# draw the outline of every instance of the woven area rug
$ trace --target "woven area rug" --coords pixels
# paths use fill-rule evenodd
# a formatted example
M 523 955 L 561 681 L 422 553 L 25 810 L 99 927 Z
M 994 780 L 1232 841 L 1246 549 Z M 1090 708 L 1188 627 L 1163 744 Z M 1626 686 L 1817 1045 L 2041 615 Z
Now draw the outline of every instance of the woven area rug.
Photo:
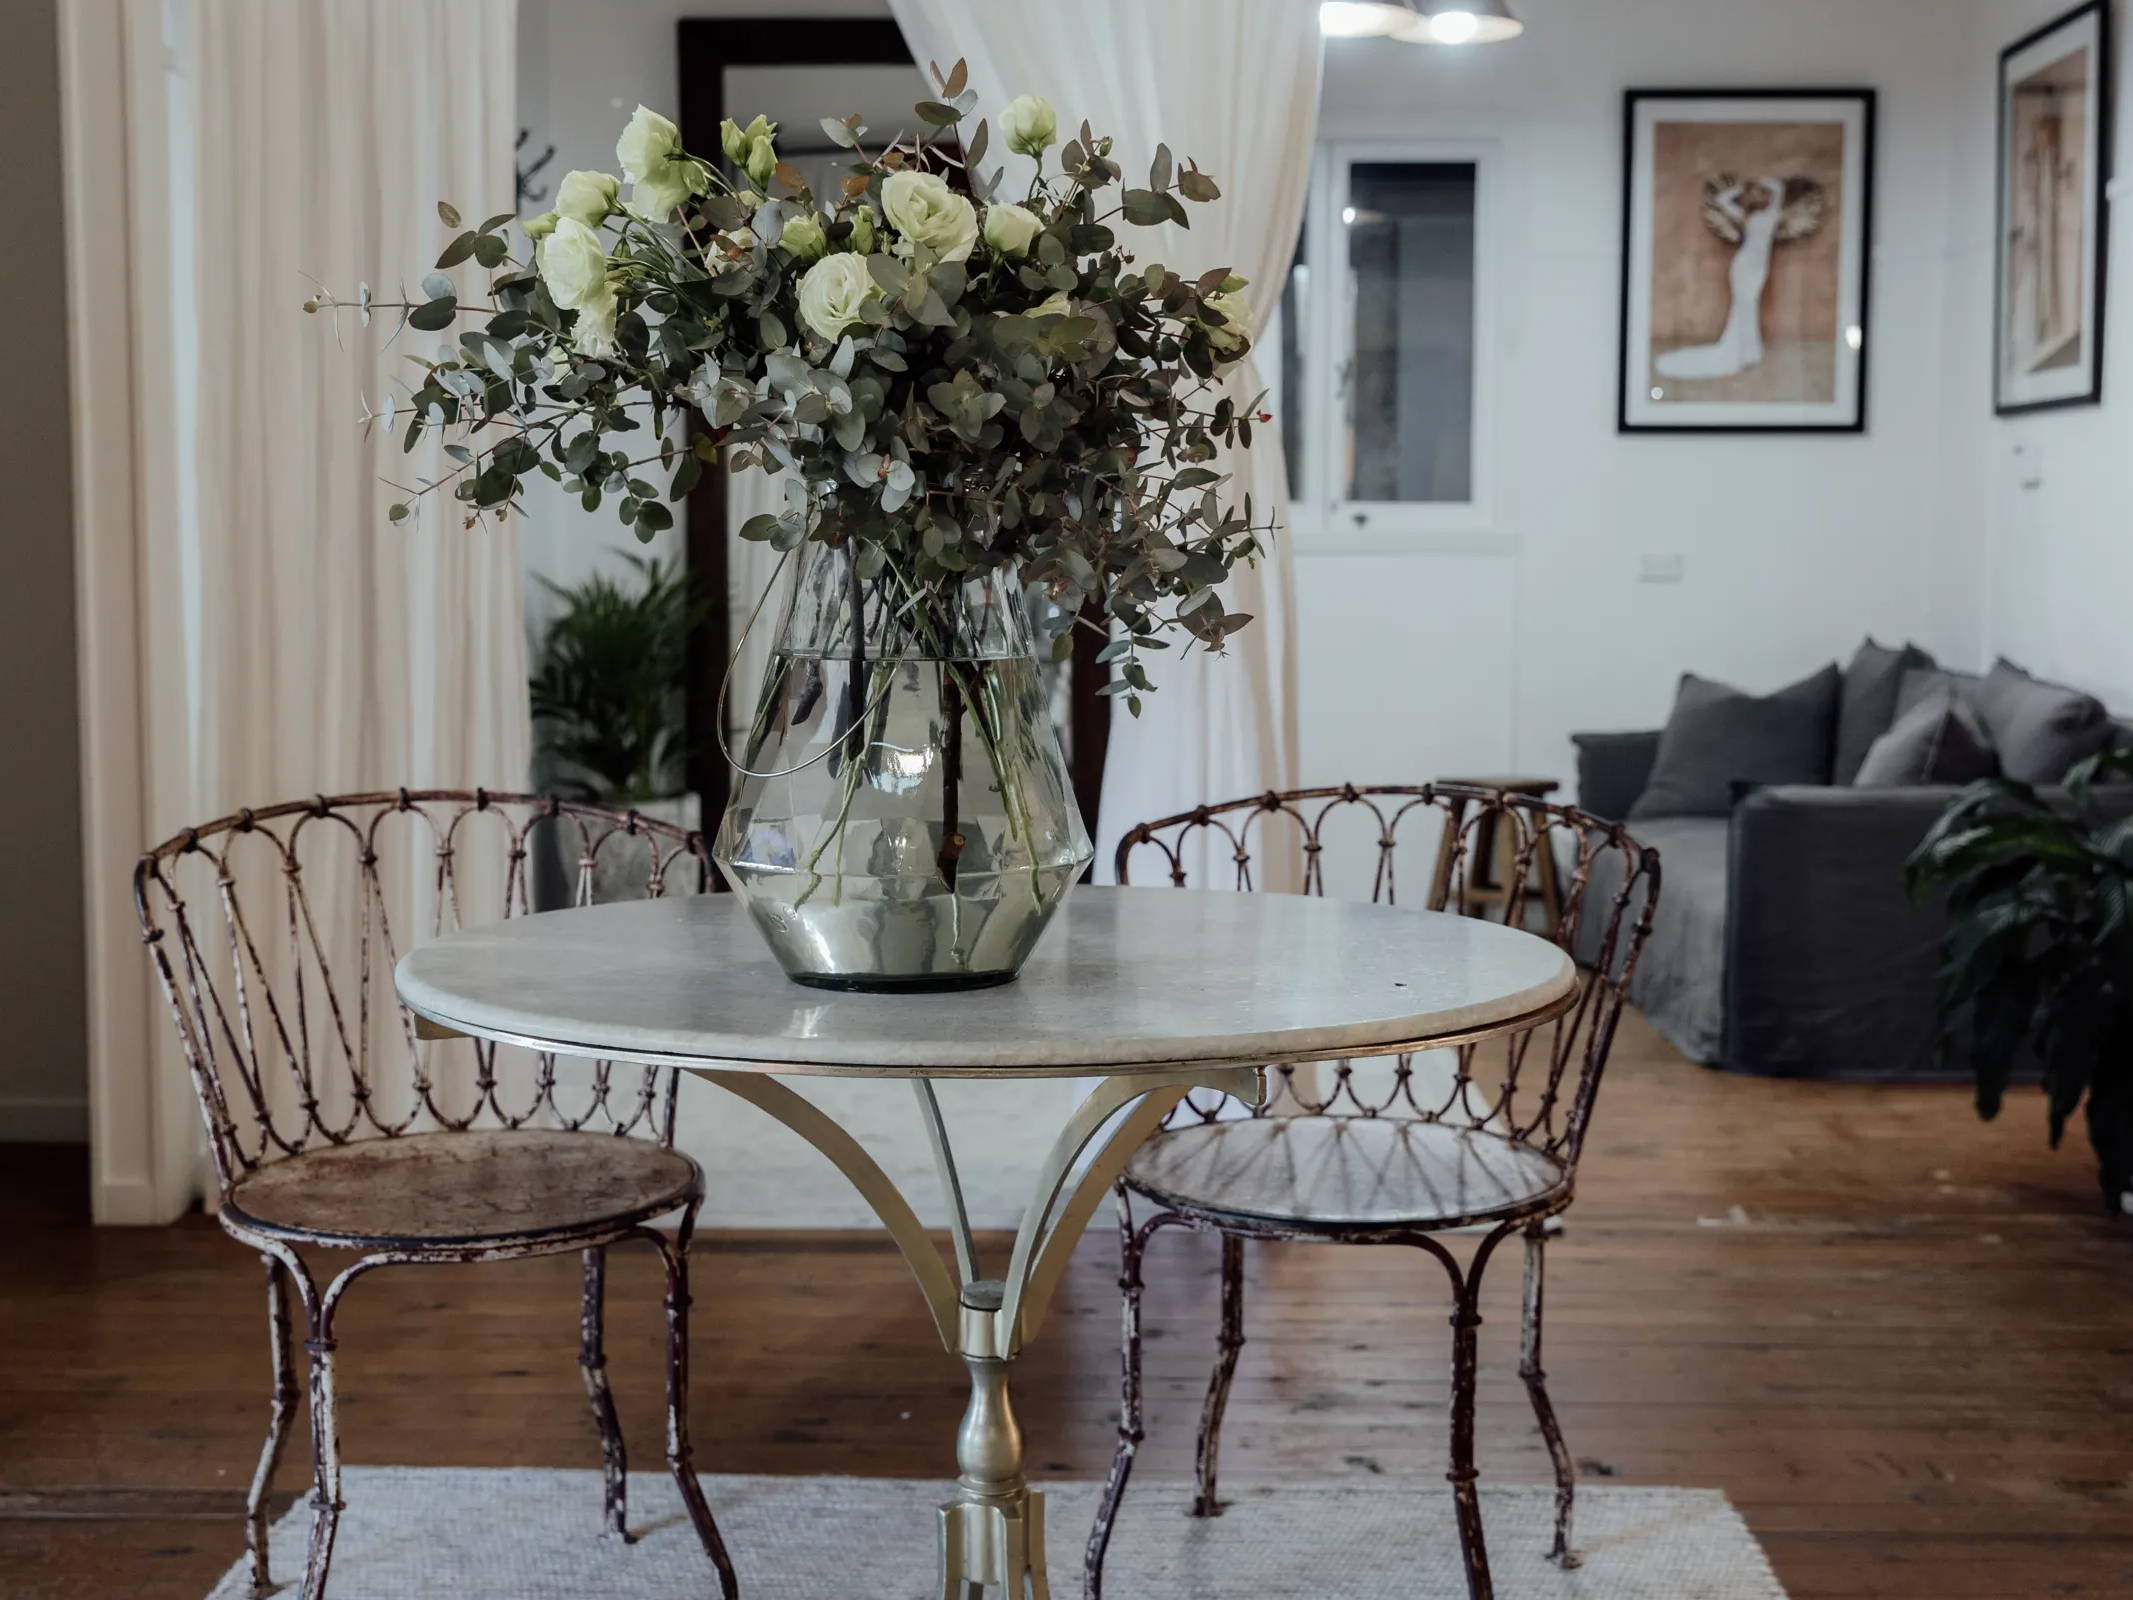
M 598 1474 L 578 1471 L 350 1468 L 329 1594 L 333 1600 L 699 1600 L 716 1595 L 713 1575 L 667 1477 L 632 1475 L 631 1546 L 598 1536 Z M 1467 1600 L 1448 1492 L 1439 1486 L 1239 1490 L 1228 1514 L 1210 1522 L 1185 1517 L 1185 1486 L 1153 1480 L 1137 1484 L 1113 1540 L 1106 1589 L 1123 1600 Z M 1499 1600 L 1785 1600 L 1758 1545 L 1722 1493 L 1668 1488 L 1581 1488 L 1577 1539 L 1585 1564 L 1568 1573 L 1545 1561 L 1553 1491 L 1514 1487 L 1483 1491 Z M 939 1482 L 708 1476 L 703 1482 L 737 1563 L 746 1600 L 936 1600 L 933 1509 L 945 1496 Z M 1047 1486 L 1055 1600 L 1080 1596 L 1081 1547 L 1097 1500 L 1094 1485 Z M 300 1579 L 309 1508 L 301 1504 L 274 1527 L 272 1550 L 277 1582 Z M 239 1562 L 208 1600 L 248 1600 L 248 1574 Z

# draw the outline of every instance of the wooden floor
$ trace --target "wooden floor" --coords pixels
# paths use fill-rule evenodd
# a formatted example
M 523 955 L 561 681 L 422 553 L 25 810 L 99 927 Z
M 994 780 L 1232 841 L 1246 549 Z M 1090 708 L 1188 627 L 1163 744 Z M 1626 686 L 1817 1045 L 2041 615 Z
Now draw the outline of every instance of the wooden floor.
M 1803 1085 L 1729 1078 L 1684 1065 L 1633 1018 L 1601 1106 L 1571 1230 L 1553 1254 L 1548 1355 L 1558 1406 L 1589 1481 L 1721 1487 L 1742 1508 L 1795 1600 L 1961 1600 L 2133 1594 L 2133 1234 L 2100 1214 L 2085 1149 L 2046 1150 L 2040 1107 L 2023 1097 L 1997 1125 L 1979 1125 L 1962 1090 Z M 0 1160 L 0 1595 L 16 1600 L 118 1595 L 199 1598 L 241 1547 L 236 1512 L 267 1412 L 259 1265 L 201 1218 L 167 1231 L 92 1231 L 70 1197 L 84 1178 L 75 1153 L 12 1147 Z M 787 1474 L 941 1475 L 962 1393 L 895 1256 L 873 1236 L 711 1235 L 700 1245 L 695 1426 L 705 1468 Z M 1260 1252 L 1225 1461 L 1231 1483 L 1392 1478 L 1415 1484 L 1417 1516 L 1444 1516 L 1442 1273 L 1410 1252 L 1284 1248 Z M 355 1463 L 592 1465 L 596 1455 L 574 1360 L 574 1261 L 379 1274 L 357 1289 L 343 1318 L 343 1431 Z M 1038 1472 L 1095 1477 L 1107 1465 L 1115 1378 L 1115 1247 L 1106 1232 L 1088 1240 L 1018 1389 Z M 1215 1257 L 1207 1241 L 1171 1235 L 1152 1260 L 1150 1437 L 1143 1472 L 1184 1474 L 1211 1340 Z M 1483 1335 L 1482 1468 L 1503 1480 L 1544 1481 L 1546 1463 L 1515 1376 L 1516 1272 L 1498 1274 Z M 648 1259 L 617 1263 L 612 1347 L 626 1426 L 650 1466 L 657 1442 L 656 1301 Z

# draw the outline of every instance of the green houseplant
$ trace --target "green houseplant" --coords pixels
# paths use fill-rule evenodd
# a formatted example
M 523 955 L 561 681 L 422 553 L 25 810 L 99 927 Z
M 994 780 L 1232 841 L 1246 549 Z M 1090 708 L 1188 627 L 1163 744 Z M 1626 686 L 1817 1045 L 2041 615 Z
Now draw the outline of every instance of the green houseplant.
M 2041 1066 L 2053 1145 L 2083 1102 L 2106 1204 L 2114 1210 L 2133 1208 L 2133 987 L 2133 817 L 2107 818 L 2098 806 L 2097 784 L 2106 778 L 2133 779 L 2133 750 L 2117 750 L 2081 762 L 2068 777 L 2068 806 L 2025 784 L 1997 778 L 1973 784 L 1958 794 L 1906 863 L 1907 882 L 1918 897 L 1944 894 L 1949 917 L 1939 989 L 1943 1049 L 1956 1059 L 1967 1057 L 1976 1075 L 1980 1115 L 1995 1117 L 2018 1063 L 2031 1057 Z
M 568 587 L 541 580 L 562 605 L 546 628 L 530 686 L 540 752 L 553 767 L 553 781 L 582 788 L 587 798 L 624 807 L 667 798 L 680 790 L 684 743 L 682 692 L 687 636 L 708 609 L 673 564 L 624 552 L 638 580 L 631 585 L 602 572 Z

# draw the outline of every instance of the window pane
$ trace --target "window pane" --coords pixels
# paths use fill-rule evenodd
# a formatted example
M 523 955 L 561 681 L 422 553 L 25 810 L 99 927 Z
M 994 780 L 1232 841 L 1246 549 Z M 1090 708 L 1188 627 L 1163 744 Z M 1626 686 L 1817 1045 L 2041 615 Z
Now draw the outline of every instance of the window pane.
M 1343 217 L 1348 244 L 1354 358 L 1343 382 L 1347 456 L 1347 499 L 1367 501 L 1456 503 L 1471 501 L 1476 167 L 1471 163 L 1359 162 L 1350 168 L 1349 202 Z

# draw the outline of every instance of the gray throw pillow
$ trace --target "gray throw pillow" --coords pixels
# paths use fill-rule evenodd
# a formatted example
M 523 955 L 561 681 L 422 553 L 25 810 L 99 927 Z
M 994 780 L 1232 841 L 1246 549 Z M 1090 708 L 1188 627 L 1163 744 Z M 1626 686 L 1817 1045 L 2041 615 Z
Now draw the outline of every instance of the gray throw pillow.
M 1631 818 L 1730 814 L 1734 783 L 1827 785 L 1830 780 L 1834 730 L 1843 675 L 1833 662 L 1819 673 L 1764 698 L 1687 673 L 1682 677 L 1647 787 L 1631 810 Z
M 2061 784 L 2071 766 L 2100 751 L 2112 736 L 2112 726 L 2103 703 L 2082 691 L 2036 679 L 2023 669 L 2001 657 L 1983 680 L 1976 703 L 1985 729 L 1998 752 L 2002 769 L 2008 777 L 2027 783 L 2049 785 Z
M 1950 692 L 1944 691 L 1899 716 L 1887 732 L 1874 742 L 1854 779 L 1854 787 L 1865 788 L 1968 784 L 1996 773 L 1997 759 L 1975 715 Z
M 1945 691 L 1958 703 L 1976 712 L 1983 679 L 1978 675 L 1937 668 L 1904 671 L 1901 678 L 1895 715 L 1900 717 Z
M 1840 786 L 1854 782 L 1871 745 L 1894 725 L 1898 714 L 1898 698 L 1906 672 L 1934 669 L 1936 662 L 1930 654 L 1908 642 L 1899 649 L 1885 648 L 1870 638 L 1863 641 L 1844 671 L 1835 738 L 1832 781 Z

